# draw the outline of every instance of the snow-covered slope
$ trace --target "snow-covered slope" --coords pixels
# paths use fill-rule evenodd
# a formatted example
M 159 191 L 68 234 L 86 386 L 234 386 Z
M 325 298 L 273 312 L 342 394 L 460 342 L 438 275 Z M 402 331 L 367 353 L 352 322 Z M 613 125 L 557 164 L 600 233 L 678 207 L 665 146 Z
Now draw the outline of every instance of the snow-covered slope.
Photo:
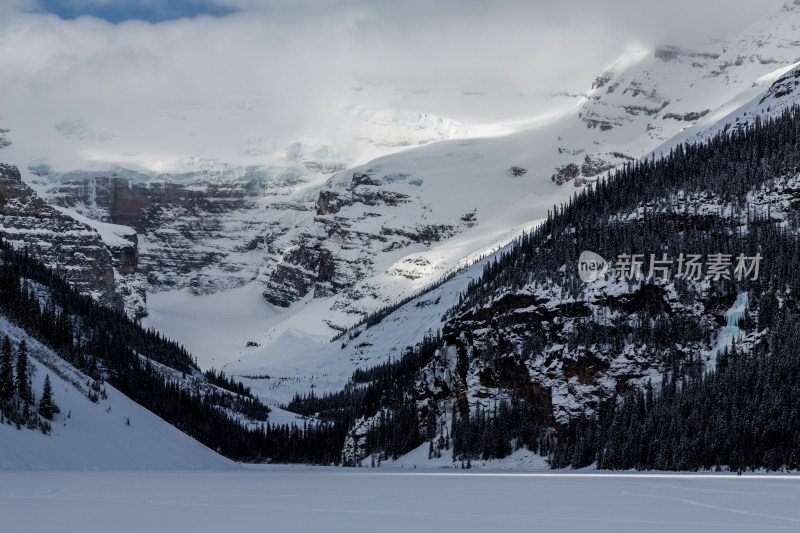
M 681 143 L 701 142 L 710 138 L 719 132 L 734 128 L 742 128 L 752 123 L 757 119 L 777 116 L 788 109 L 800 103 L 800 61 L 791 65 L 776 70 L 764 76 L 755 82 L 753 88 L 741 94 L 736 100 L 743 104 L 719 119 L 716 114 L 710 124 L 706 121 L 691 130 L 686 130 L 675 136 L 652 152 L 656 155 L 667 154 L 670 149 Z
M 12 325 L 4 318 L 0 316 L 0 334 L 9 336 L 16 345 L 23 339 L 28 343 L 34 394 L 40 396 L 46 375 L 50 377 L 55 401 L 62 411 L 53 418 L 51 434 L 45 435 L 37 429 L 18 429 L 6 423 L 0 425 L 0 469 L 178 469 L 231 468 L 236 464 L 217 454 L 132 401 L 108 384 L 104 385 L 107 398 L 100 398 L 96 404 L 89 399 L 88 378 L 65 362 L 49 349 L 30 337 L 22 330 Z

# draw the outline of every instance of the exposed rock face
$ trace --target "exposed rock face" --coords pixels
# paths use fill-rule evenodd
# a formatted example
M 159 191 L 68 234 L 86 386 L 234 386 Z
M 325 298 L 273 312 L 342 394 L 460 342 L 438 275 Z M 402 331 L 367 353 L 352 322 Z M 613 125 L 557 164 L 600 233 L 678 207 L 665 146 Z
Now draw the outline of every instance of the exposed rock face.
M 584 163 L 581 166 L 581 174 L 585 177 L 594 177 L 602 174 L 616 167 L 615 164 L 597 156 L 591 156 L 587 155 L 584 159 Z
M 570 163 L 557 169 L 555 173 L 551 176 L 552 181 L 559 185 L 562 185 L 570 180 L 574 179 L 578 176 L 580 172 L 580 167 L 576 164 Z
M 27 247 L 30 253 L 52 268 L 79 290 L 112 307 L 123 308 L 127 300 L 135 301 L 141 297 L 138 291 L 124 283 L 135 274 L 137 263 L 137 242 L 134 234 L 130 241 L 117 237 L 106 243 L 96 229 L 69 216 L 50 206 L 22 181 L 18 169 L 12 166 L 0 165 L 0 232 L 15 248 L 22 249 Z
M 403 209 L 415 201 L 406 191 L 415 186 L 405 183 L 407 175 L 376 178 L 368 173 L 354 172 L 348 181 L 335 179 L 320 190 L 313 225 L 291 239 L 289 246 L 269 274 L 263 294 L 268 301 L 278 306 L 287 306 L 311 293 L 316 297 L 324 297 L 346 292 L 350 300 L 358 300 L 369 292 L 369 287 L 358 287 L 358 283 L 376 272 L 375 260 L 379 255 L 403 250 L 413 244 L 427 244 L 451 237 L 463 229 L 475 224 L 473 212 L 450 224 L 425 224 L 418 220 L 407 223 L 392 222 Z
M 341 205 L 341 199 L 339 194 L 333 191 L 324 190 L 319 192 L 319 197 L 316 203 L 316 215 L 323 215 L 334 214 L 339 211 Z
M 767 93 L 761 99 L 759 103 L 763 105 L 776 105 L 781 109 L 786 107 L 797 101 L 790 96 L 800 94 L 800 67 L 797 67 L 782 76 L 774 82 Z
M 364 221 L 369 215 L 352 220 L 334 215 L 323 215 L 315 218 L 315 225 L 308 231 L 304 232 L 294 240 L 295 244 L 283 255 L 270 274 L 263 295 L 271 304 L 286 306 L 312 292 L 315 297 L 325 297 L 348 291 L 348 297 L 359 299 L 362 295 L 356 287 L 357 282 L 375 273 L 374 257 L 377 253 L 399 251 L 413 244 L 435 242 L 452 236 L 459 231 L 455 225 L 417 225 L 408 228 L 382 227 L 377 232 L 358 229 L 358 223 Z M 461 225 L 468 227 L 469 221 L 462 221 Z M 363 204 L 371 207 L 376 204 Z
M 705 108 L 705 110 L 693 112 L 688 112 L 683 114 L 673 113 L 667 113 L 663 115 L 662 119 L 672 119 L 676 120 L 683 121 L 695 122 L 706 115 L 711 111 Z
M 128 226 L 136 230 L 141 237 L 138 262 L 140 277 L 152 291 L 189 287 L 194 293 L 213 292 L 218 289 L 239 286 L 256 278 L 259 265 L 246 255 L 265 247 L 260 220 L 251 213 L 256 210 L 256 198 L 262 193 L 256 181 L 220 183 L 199 183 L 145 182 L 109 177 L 94 177 L 59 182 L 50 192 L 51 202 L 74 209 L 95 219 Z
M 164 216 L 161 210 L 171 208 L 219 213 L 243 207 L 243 201 L 251 187 L 258 187 L 253 182 L 197 184 L 190 186 L 181 183 L 159 182 L 138 182 L 127 179 L 111 177 L 95 177 L 63 181 L 56 186 L 50 197 L 59 204 L 68 207 L 101 210 L 101 214 L 109 222 L 129 226 L 142 233 L 152 228 L 152 222 Z
M 711 59 L 711 60 L 719 58 L 720 54 L 711 52 L 707 52 L 684 49 L 676 46 L 664 45 L 656 48 L 655 53 L 655 57 L 660 60 L 666 62 L 685 58 L 692 59 Z
M 368 174 L 354 172 L 350 185 L 342 192 L 330 189 L 321 189 L 317 203 L 317 215 L 337 214 L 345 206 L 352 206 L 358 204 L 369 206 L 375 206 L 384 205 L 394 207 L 402 203 L 408 202 L 409 195 L 394 191 L 381 189 L 383 184 L 379 181 L 374 179 Z
M 511 166 L 509 169 L 509 174 L 515 177 L 519 177 L 527 173 L 529 171 L 525 168 L 524 168 L 516 166 Z
M 526 397 L 532 396 L 542 416 L 562 423 L 580 412 L 591 411 L 602 400 L 633 386 L 638 386 L 650 379 L 657 380 L 661 369 L 661 361 L 645 348 L 632 347 L 623 353 L 599 351 L 593 347 L 569 345 L 570 329 L 592 315 L 594 302 L 571 301 L 558 304 L 543 293 L 507 295 L 488 306 L 460 316 L 446 324 L 443 333 L 448 344 L 456 347 L 460 363 L 456 364 L 452 387 L 463 391 L 472 401 L 486 399 L 493 401 L 515 391 Z M 670 312 L 686 312 L 669 306 L 680 306 L 663 291 L 657 294 L 630 294 L 619 300 L 604 299 L 617 311 L 635 313 L 639 305 L 659 303 Z

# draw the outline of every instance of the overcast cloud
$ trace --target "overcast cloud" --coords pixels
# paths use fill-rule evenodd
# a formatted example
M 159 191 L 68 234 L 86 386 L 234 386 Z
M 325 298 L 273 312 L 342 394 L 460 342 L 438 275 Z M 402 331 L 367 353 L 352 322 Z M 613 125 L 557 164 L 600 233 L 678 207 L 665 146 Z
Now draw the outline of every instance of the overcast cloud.
M 22 0 L 0 6 L 0 127 L 10 127 L 13 144 L 0 158 L 47 157 L 59 167 L 78 167 L 82 159 L 121 160 L 124 153 L 135 159 L 201 156 L 236 161 L 246 143 L 280 146 L 296 140 L 328 142 L 334 141 L 341 107 L 353 104 L 376 108 L 395 108 L 432 113 L 471 124 L 529 118 L 553 105 L 545 96 L 556 91 L 578 92 L 587 89 L 595 75 L 630 46 L 672 42 L 688 45 L 739 32 L 753 20 L 780 5 L 781 1 L 674 0 L 669 2 L 567 0 L 519 2 L 487 1 L 296 1 L 218 0 L 188 3 L 187 15 L 227 7 L 234 12 L 225 16 L 202 15 L 154 23 L 132 20 L 115 24 L 89 15 L 68 21 L 48 12 L 48 3 Z M 102 5 L 110 0 L 66 0 L 77 8 Z M 137 4 L 162 8 L 168 0 L 142 0 Z

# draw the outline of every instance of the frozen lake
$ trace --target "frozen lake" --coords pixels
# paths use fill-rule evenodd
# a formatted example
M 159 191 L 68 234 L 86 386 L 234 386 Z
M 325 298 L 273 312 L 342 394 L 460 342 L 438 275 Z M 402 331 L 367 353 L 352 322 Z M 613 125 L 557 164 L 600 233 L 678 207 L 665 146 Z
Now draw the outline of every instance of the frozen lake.
M 708 475 L 518 474 L 422 471 L 410 472 L 282 467 L 221 471 L 156 471 L 0 472 L 0 524 L 3 532 L 124 532 L 317 531 L 378 532 L 441 531 L 654 532 L 677 531 L 698 532 L 800 530 L 800 476 Z

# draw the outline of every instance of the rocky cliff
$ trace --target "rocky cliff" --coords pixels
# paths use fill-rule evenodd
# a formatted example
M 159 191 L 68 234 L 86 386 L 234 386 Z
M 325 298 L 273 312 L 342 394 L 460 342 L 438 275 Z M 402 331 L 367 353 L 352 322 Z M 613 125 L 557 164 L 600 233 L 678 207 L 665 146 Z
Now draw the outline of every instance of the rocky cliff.
M 136 234 L 126 228 L 101 225 L 79 216 L 71 216 L 49 205 L 22 181 L 18 169 L 12 166 L 0 165 L 0 233 L 17 249 L 26 249 L 56 271 L 81 291 L 109 306 L 120 309 L 127 309 L 133 316 L 144 312 L 144 293 L 134 282 L 138 262 L 137 241 Z
M 255 278 L 258 268 L 257 262 L 247 258 L 265 247 L 264 228 L 259 225 L 257 199 L 263 195 L 256 181 L 224 183 L 179 183 L 162 181 L 146 182 L 107 176 L 61 179 L 51 184 L 47 194 L 54 204 L 72 209 L 98 220 L 127 226 L 135 230 L 141 238 L 139 251 L 138 276 L 152 292 L 189 287 L 195 294 L 239 286 Z
M 434 243 L 448 239 L 469 225 L 469 221 L 456 218 L 448 223 L 425 223 L 425 219 L 404 221 L 407 210 L 420 208 L 420 198 L 412 196 L 407 183 L 397 183 L 409 179 L 409 176 L 375 177 L 366 173 L 341 174 L 320 191 L 316 204 L 316 215 L 311 226 L 291 238 L 287 243 L 287 249 L 271 271 L 264 292 L 264 298 L 277 305 L 286 306 L 310 293 L 317 297 L 327 297 L 346 291 L 349 299 L 356 301 L 368 296 L 381 298 L 380 291 L 373 287 L 367 287 L 358 283 L 382 271 L 382 257 L 389 255 L 402 256 L 408 247 L 414 245 L 429 246 Z

